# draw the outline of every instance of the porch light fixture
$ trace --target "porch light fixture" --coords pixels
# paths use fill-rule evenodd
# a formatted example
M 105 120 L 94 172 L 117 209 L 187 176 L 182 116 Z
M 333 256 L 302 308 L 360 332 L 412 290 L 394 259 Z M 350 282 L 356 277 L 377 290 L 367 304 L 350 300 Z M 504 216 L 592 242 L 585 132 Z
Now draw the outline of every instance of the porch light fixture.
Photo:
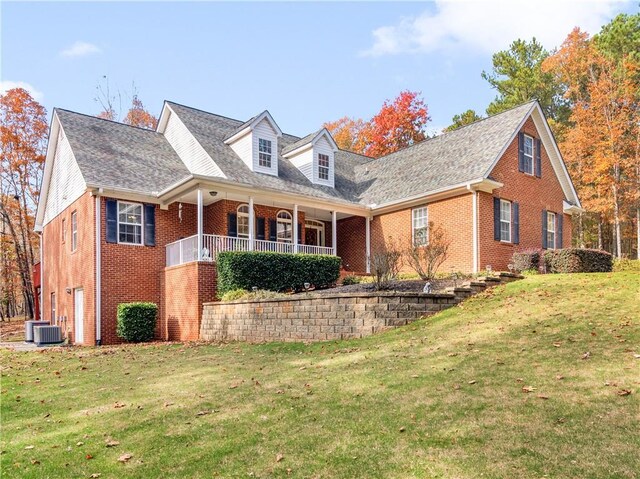
M 72 290 L 71 288 L 66 288 L 65 290 L 67 294 L 71 294 Z
M 487 266 L 486 264 L 486 270 L 488 275 L 491 275 L 492 273 L 492 267 L 489 263 Z
M 209 191 L 209 195 L 212 197 L 216 197 L 218 194 L 218 192 L 216 191 Z
M 431 293 L 431 284 L 430 282 L 426 282 L 425 284 L 422 292 L 425 293 Z
M 252 290 L 254 293 L 258 291 L 258 287 L 254 286 L 253 285 Z
M 310 283 L 306 282 L 304 284 L 305 291 L 308 291 L 310 287 Z

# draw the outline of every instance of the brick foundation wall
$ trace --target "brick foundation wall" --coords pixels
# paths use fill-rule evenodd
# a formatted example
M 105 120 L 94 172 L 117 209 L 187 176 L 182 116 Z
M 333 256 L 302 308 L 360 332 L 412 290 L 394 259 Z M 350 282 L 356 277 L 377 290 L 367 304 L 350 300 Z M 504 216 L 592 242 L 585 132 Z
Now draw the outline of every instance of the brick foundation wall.
M 513 252 L 529 249 L 540 249 L 542 245 L 542 209 L 562 214 L 564 194 L 543 145 L 541 155 L 541 179 L 518 171 L 518 140 L 516 136 L 490 174 L 492 178 L 504 184 L 504 187 L 494 190 L 493 194 L 478 192 L 479 246 L 479 268 L 484 270 L 489 263 L 494 270 L 506 270 Z M 493 196 L 520 203 L 520 243 L 516 245 L 494 240 Z M 563 247 L 571 247 L 571 216 L 565 214 L 563 218 Z M 535 138 L 540 137 L 533 121 L 530 117 L 524 124 L 522 131 Z
M 199 336 L 202 308 L 204 303 L 214 301 L 216 297 L 217 276 L 215 264 L 208 262 L 194 262 L 165 268 L 161 280 L 161 300 L 159 318 L 158 336 L 164 339 L 179 341 L 197 340 Z
M 319 295 L 306 299 L 288 299 L 251 302 L 205 303 L 200 335 L 202 340 L 225 341 L 235 340 L 256 342 L 273 341 L 315 341 L 360 338 L 390 328 L 405 325 L 412 321 L 457 304 L 461 300 L 453 294 L 388 293 L 344 293 L 333 296 Z
M 63 316 L 67 318 L 66 324 L 59 324 L 70 331 L 70 340 L 75 343 L 74 289 L 82 288 L 84 292 L 84 320 L 83 325 L 84 345 L 95 345 L 95 198 L 85 193 L 51 221 L 43 227 L 43 274 L 41 279 L 43 296 L 42 309 L 42 320 L 51 321 L 51 294 L 55 292 L 56 304 L 56 317 Z M 75 252 L 71 252 L 71 214 L 77 211 L 77 248 Z M 66 238 L 62 243 L 62 221 L 65 220 Z M 67 287 L 71 289 L 70 295 L 66 291 Z

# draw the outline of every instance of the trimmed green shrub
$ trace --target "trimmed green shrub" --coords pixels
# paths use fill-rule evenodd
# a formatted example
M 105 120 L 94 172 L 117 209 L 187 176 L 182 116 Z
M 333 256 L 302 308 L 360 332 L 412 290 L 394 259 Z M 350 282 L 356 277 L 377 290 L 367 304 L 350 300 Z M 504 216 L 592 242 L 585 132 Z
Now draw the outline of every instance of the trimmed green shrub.
M 346 285 L 345 286 L 349 285 L 360 284 L 361 283 L 360 278 L 359 276 L 351 275 L 343 278 L 342 283 L 342 285 Z
M 613 263 L 613 272 L 640 272 L 640 260 L 624 259 L 616 259 Z
M 304 283 L 320 288 L 335 284 L 338 279 L 340 270 L 340 257 L 329 255 L 285 254 L 287 253 L 225 251 L 217 255 L 218 293 L 222 297 L 226 292 L 238 289 L 251 291 L 254 286 L 259 289 L 279 292 L 289 290 L 299 291 L 304 289 Z
M 569 249 L 547 250 L 544 254 L 544 262 L 547 272 L 552 273 L 568 273 L 591 272 L 612 272 L 613 258 L 611 254 L 605 251 L 591 249 L 587 249 L 567 248 Z
M 272 291 L 265 290 L 249 291 L 241 289 L 236 289 L 223 294 L 220 300 L 224 302 L 237 301 L 243 300 L 242 301 L 258 300 L 275 299 L 289 296 L 289 295 Z
M 145 302 L 134 302 L 132 303 L 122 303 L 118 305 L 117 312 L 117 325 L 116 332 L 119 337 L 130 342 L 141 342 L 153 340 L 158 314 L 158 307 L 155 303 Z
M 516 271 L 520 272 L 532 270 L 538 270 L 540 265 L 541 250 L 524 250 L 526 251 L 517 252 L 513 253 L 511 261 Z

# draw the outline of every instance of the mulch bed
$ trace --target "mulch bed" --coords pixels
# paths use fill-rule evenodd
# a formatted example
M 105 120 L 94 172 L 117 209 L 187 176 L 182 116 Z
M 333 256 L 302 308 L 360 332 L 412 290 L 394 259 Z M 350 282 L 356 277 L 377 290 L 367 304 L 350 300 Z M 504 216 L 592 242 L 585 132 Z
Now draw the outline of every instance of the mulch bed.
M 372 292 L 376 291 L 373 283 L 361 283 L 350 285 L 341 285 L 331 288 L 319 290 L 315 290 L 314 293 L 326 294 L 347 293 Z M 390 292 L 422 292 L 426 282 L 422 280 L 397 280 L 391 282 L 388 289 L 384 290 Z M 431 281 L 430 280 L 432 292 L 442 291 L 448 287 L 454 286 L 454 281 L 451 279 L 436 279 Z M 458 280 L 457 285 L 461 284 L 463 280 Z

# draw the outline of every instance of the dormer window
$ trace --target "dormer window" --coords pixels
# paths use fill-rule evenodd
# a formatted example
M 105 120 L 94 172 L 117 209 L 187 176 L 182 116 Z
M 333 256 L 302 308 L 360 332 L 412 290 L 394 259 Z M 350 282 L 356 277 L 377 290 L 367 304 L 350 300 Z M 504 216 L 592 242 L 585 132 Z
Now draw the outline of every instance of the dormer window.
M 270 168 L 272 167 L 272 142 L 263 138 L 259 138 L 259 167 Z
M 330 165 L 330 161 L 329 156 L 325 154 L 319 153 L 318 156 L 318 179 L 323 180 L 329 181 Z

